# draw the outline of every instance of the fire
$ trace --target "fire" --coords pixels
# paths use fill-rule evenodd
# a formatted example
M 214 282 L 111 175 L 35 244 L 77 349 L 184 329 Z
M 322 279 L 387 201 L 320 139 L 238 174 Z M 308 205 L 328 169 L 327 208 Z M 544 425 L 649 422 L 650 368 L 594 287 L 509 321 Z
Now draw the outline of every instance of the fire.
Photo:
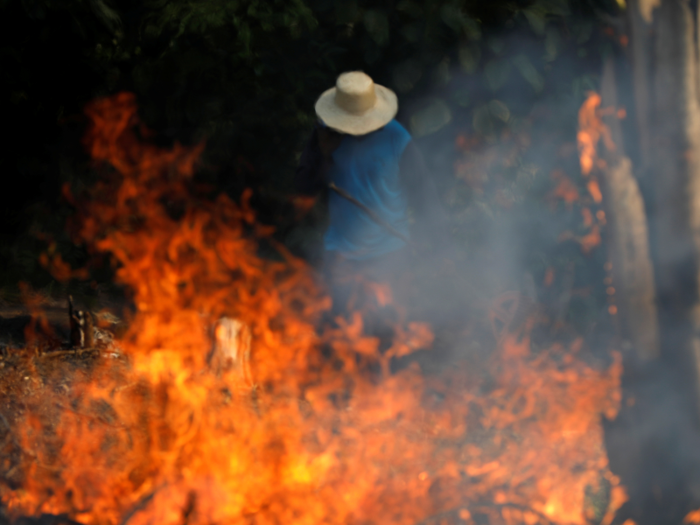
M 579 193 L 573 181 L 561 170 L 555 170 L 551 173 L 551 177 L 556 186 L 551 193 L 551 197 L 561 199 L 570 207 L 577 201 L 579 200 Z
M 600 110 L 601 100 L 600 95 L 594 92 L 590 92 L 586 100 L 581 107 L 579 111 L 579 130 L 577 138 L 580 156 L 581 171 L 586 176 L 590 174 L 597 163 L 601 161 L 597 158 L 596 149 L 598 142 L 602 139 L 607 149 L 613 151 L 616 149 L 608 127 L 603 122 L 601 118 L 602 114 L 611 112 L 608 110 Z M 618 112 L 618 116 L 622 117 L 624 115 Z
M 597 146 L 601 140 L 609 151 L 615 151 L 615 145 L 612 140 L 610 131 L 603 121 L 601 116 L 613 113 L 612 108 L 600 109 L 601 99 L 600 95 L 594 92 L 590 92 L 581 107 L 578 116 L 579 130 L 577 134 L 577 139 L 581 172 L 585 179 L 585 185 L 593 206 L 600 206 L 603 200 L 603 195 L 595 171 L 606 167 L 605 161 L 597 156 Z M 601 229 L 606 223 L 605 212 L 599 209 L 593 214 L 589 207 L 583 207 L 581 210 L 586 231 L 583 235 L 577 235 L 570 231 L 563 232 L 560 236 L 560 240 L 572 239 L 578 242 L 583 252 L 588 253 L 602 243 Z M 550 198 L 563 200 L 569 209 L 580 197 L 578 190 L 572 181 L 560 170 L 556 170 L 550 175 L 557 186 L 550 194 Z M 617 118 L 625 118 L 624 110 L 620 109 L 615 114 Z
M 132 290 L 136 311 L 120 343 L 125 359 L 100 360 L 89 372 L 73 374 L 68 392 L 58 393 L 51 378 L 37 378 L 37 393 L 27 399 L 27 410 L 14 424 L 23 475 L 19 488 L 0 487 L 1 500 L 14 515 L 47 513 L 62 514 L 87 525 L 240 523 L 297 525 L 381 523 L 403 525 L 426 523 L 587 524 L 586 493 L 610 486 L 610 516 L 624 499 L 624 491 L 608 468 L 600 418 L 615 417 L 620 401 L 620 357 L 615 355 L 608 369 L 596 369 L 579 357 L 582 341 L 533 351 L 528 335 L 533 323 L 506 332 L 483 370 L 459 365 L 438 375 L 424 375 L 416 364 L 392 371 L 392 359 L 432 346 L 431 330 L 421 323 L 398 324 L 390 348 L 381 350 L 378 338 L 365 334 L 360 311 L 327 326 L 321 319 L 330 304 L 309 268 L 279 247 L 280 261 L 258 258 L 256 240 L 270 231 L 257 223 L 245 197 L 239 206 L 223 195 L 210 202 L 191 178 L 202 146 L 164 150 L 140 141 L 135 132 L 139 125 L 133 96 L 124 94 L 93 102 L 86 111 L 92 122 L 85 144 L 106 175 L 80 207 L 72 226 L 76 238 L 114 258 L 118 280 Z M 212 366 L 211 350 L 217 341 L 236 341 L 229 356 L 236 366 Z

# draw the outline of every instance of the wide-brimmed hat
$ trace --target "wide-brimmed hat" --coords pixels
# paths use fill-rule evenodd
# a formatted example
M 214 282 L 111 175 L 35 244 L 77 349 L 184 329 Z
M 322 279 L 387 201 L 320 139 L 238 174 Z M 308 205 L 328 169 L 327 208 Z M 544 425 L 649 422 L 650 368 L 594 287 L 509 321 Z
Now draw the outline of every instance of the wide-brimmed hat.
M 398 109 L 398 102 L 395 93 L 386 87 L 375 84 L 367 74 L 359 71 L 342 73 L 338 78 L 335 87 L 324 92 L 319 98 L 315 106 L 316 113 L 323 121 L 329 127 L 351 135 L 363 135 L 383 127 L 393 119 Z

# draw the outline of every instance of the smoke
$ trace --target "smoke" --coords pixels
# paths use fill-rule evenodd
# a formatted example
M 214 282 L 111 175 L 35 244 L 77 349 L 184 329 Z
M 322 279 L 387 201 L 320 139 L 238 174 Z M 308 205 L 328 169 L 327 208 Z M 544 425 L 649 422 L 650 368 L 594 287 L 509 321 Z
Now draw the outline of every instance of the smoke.
M 438 370 L 461 358 L 476 362 L 488 359 L 503 331 L 514 330 L 527 319 L 536 319 L 535 345 L 583 337 L 585 358 L 601 365 L 609 362 L 611 349 L 624 351 L 626 368 L 622 414 L 617 421 L 606 425 L 606 444 L 612 469 L 628 489 L 632 499 L 619 516 L 632 518 L 641 524 L 680 521 L 700 500 L 698 432 L 694 414 L 694 392 L 679 386 L 691 372 L 658 360 L 644 365 L 638 362 L 637 354 L 643 352 L 621 337 L 614 286 L 612 279 L 605 208 L 581 173 L 576 145 L 578 111 L 588 89 L 600 89 L 597 77 L 602 71 L 602 60 L 579 61 L 556 55 L 556 38 L 548 33 L 544 57 L 536 39 L 522 34 L 492 34 L 484 57 L 467 47 L 458 52 L 464 63 L 442 68 L 446 83 L 412 96 L 400 96 L 399 120 L 411 131 L 426 161 L 426 174 L 437 189 L 439 204 L 414 216 L 413 230 L 430 239 L 446 232 L 430 230 L 447 218 L 450 243 L 426 248 L 413 247 L 409 256 L 393 267 L 396 273 L 410 273 L 403 295 L 408 316 L 429 321 L 435 330 L 437 354 L 419 357 L 425 370 Z M 415 58 L 407 58 L 397 69 L 396 89 L 400 92 L 419 80 Z M 670 333 L 685 331 L 685 321 L 673 322 L 673 311 L 662 310 L 659 315 Z M 665 258 L 688 257 L 693 247 L 680 244 L 678 254 L 664 254 Z M 569 200 L 555 190 L 565 181 L 576 195 Z
M 531 352 L 535 359 L 553 348 L 565 348 L 551 359 L 558 366 L 574 355 L 592 367 L 575 370 L 605 370 L 613 362 L 611 350 L 624 350 L 627 365 L 634 364 L 634 351 L 617 338 L 615 290 L 609 279 L 605 213 L 588 180 L 581 176 L 576 144 L 577 112 L 588 89 L 595 88 L 601 60 L 583 60 L 581 41 L 592 31 L 590 21 L 582 21 L 575 40 L 566 47 L 538 13 L 529 12 L 528 19 L 538 36 L 486 30 L 482 46 L 471 42 L 452 51 L 453 60 L 440 60 L 430 77 L 416 57 L 406 57 L 391 74 L 400 97 L 399 119 L 412 134 L 426 163 L 423 172 L 437 199 L 430 199 L 427 193 L 415 194 L 410 207 L 412 244 L 376 264 L 335 266 L 320 257 L 318 277 L 334 296 L 334 306 L 320 323 L 345 326 L 338 318 L 360 310 L 366 334 L 378 338 L 380 352 L 387 349 L 398 325 L 427 320 L 435 333 L 434 349 L 394 359 L 393 371 L 418 363 L 433 379 L 457 362 L 468 362 L 473 373 L 483 375 L 479 394 L 486 400 L 493 394 L 496 373 L 487 367 L 510 334 L 523 337 L 510 351 Z M 693 405 L 677 385 L 677 370 L 660 363 L 627 368 L 622 415 L 607 427 L 607 448 L 613 472 L 621 476 L 632 497 L 627 513 L 641 523 L 651 523 L 666 506 L 674 518 L 688 511 L 687 502 L 698 496 L 697 430 L 688 415 Z M 307 256 L 318 250 L 324 225 L 322 202 L 307 218 L 313 227 L 295 230 L 284 240 Z M 119 15 L 99 0 L 90 4 L 106 26 L 119 27 Z M 515 369 L 500 377 L 526 400 L 528 384 L 519 390 L 522 370 Z M 378 32 L 389 31 L 375 14 L 364 20 Z M 406 94 L 415 85 L 422 85 L 418 92 Z

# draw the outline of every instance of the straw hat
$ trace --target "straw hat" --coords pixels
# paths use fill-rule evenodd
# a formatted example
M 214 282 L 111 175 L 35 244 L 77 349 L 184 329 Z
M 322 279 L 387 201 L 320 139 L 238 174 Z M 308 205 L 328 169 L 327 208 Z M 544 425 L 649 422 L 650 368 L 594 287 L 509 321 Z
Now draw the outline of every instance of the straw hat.
M 316 113 L 324 122 L 328 126 L 339 131 L 352 135 L 363 135 L 379 129 L 391 121 L 397 113 L 398 107 L 397 97 L 394 92 L 383 86 L 375 84 L 367 74 L 359 71 L 342 73 L 337 79 L 336 86 L 324 92 L 319 98 L 315 106 Z

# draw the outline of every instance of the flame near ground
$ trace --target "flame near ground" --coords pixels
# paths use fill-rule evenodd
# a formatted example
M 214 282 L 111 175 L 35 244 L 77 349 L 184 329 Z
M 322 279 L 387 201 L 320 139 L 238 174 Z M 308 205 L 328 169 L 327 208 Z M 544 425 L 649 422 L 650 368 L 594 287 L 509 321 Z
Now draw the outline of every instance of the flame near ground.
M 23 478 L 19 487 L 0 486 L 2 501 L 13 515 L 64 514 L 81 523 L 118 525 L 240 523 L 301 525 L 377 523 L 403 525 L 427 523 L 585 524 L 593 518 L 586 496 L 607 484 L 611 495 L 606 515 L 597 517 L 608 525 L 625 494 L 608 468 L 600 418 L 614 418 L 620 401 L 620 359 L 616 356 L 609 370 L 597 370 L 576 357 L 577 345 L 531 352 L 527 328 L 504 337 L 483 371 L 460 366 L 438 375 L 423 374 L 417 365 L 391 372 L 391 360 L 431 346 L 430 328 L 417 322 L 396 326 L 392 347 L 380 350 L 378 338 L 364 334 L 360 313 L 323 329 L 321 319 L 330 304 L 305 264 L 285 254 L 283 262 L 258 258 L 254 238 L 267 234 L 244 201 L 239 207 L 223 195 L 212 202 L 195 196 L 192 173 L 201 148 L 162 150 L 137 138 L 138 121 L 133 96 L 122 94 L 92 103 L 87 112 L 93 123 L 85 142 L 95 162 L 113 167 L 80 207 L 74 223 L 77 238 L 98 251 L 109 253 L 118 264 L 117 279 L 132 290 L 136 312 L 120 344 L 126 359 L 101 360 L 91 372 L 74 376 L 69 392 L 54 392 L 47 378 L 18 422 Z M 251 333 L 251 385 L 234 370 L 216 374 L 206 360 L 212 345 L 211 326 L 222 316 L 240 320 Z

